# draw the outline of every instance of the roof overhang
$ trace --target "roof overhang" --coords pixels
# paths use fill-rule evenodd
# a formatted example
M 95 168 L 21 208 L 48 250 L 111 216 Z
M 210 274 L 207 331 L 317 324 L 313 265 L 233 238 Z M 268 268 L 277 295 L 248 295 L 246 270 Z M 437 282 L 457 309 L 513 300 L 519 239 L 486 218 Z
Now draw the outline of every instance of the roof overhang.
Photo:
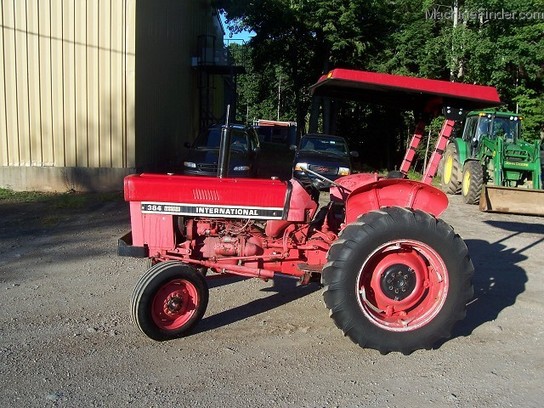
M 436 115 L 445 107 L 461 108 L 465 110 L 471 110 L 497 106 L 501 103 L 496 87 L 476 85 L 397 75 L 345 69 L 335 69 L 323 76 L 309 89 L 312 95 L 329 97 L 337 99 L 344 99 L 395 107 L 404 110 L 410 110 L 421 111 Z

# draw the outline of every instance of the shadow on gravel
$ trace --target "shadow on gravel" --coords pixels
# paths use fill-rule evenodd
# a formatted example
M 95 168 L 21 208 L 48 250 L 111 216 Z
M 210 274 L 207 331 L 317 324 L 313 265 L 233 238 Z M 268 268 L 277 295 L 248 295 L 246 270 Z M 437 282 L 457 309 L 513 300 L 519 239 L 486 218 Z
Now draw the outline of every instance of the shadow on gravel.
M 207 276 L 207 284 L 209 289 L 220 287 L 240 282 L 247 279 L 252 279 L 240 276 L 228 276 L 218 275 L 215 278 L 214 275 L 209 273 Z
M 468 336 L 478 327 L 486 322 L 495 320 L 503 309 L 513 305 L 516 301 L 517 296 L 525 291 L 525 285 L 528 280 L 526 272 L 516 264 L 528 258 L 523 253 L 530 248 L 544 242 L 544 225 L 502 221 L 484 221 L 491 226 L 511 233 L 493 244 L 483 240 L 466 240 L 475 268 L 475 272 L 473 280 L 474 288 L 474 297 L 468 306 L 466 318 L 456 326 L 452 337 Z M 529 234 L 537 234 L 536 238 L 531 244 L 519 249 L 508 248 L 501 243 L 522 233 Z
M 297 286 L 297 282 L 292 279 L 274 279 L 274 286 L 264 289 L 260 291 L 270 291 L 275 293 L 265 298 L 255 300 L 248 303 L 216 314 L 205 318 L 198 324 L 193 334 L 204 332 L 228 325 L 268 311 L 308 295 L 316 291 L 321 289 L 320 285 L 312 283 L 306 286 Z
M 0 200 L 0 263 L 0 278 L 5 281 L 12 280 L 20 281 L 34 276 L 35 270 L 32 266 L 38 257 L 43 263 L 54 263 L 60 265 L 66 262 L 91 259 L 107 252 L 115 253 L 117 236 L 108 237 L 113 227 L 123 231 L 130 229 L 128 207 L 119 194 L 76 194 L 72 195 L 64 194 L 62 195 L 48 195 L 38 197 L 40 201 L 24 202 Z M 97 240 L 106 239 L 109 246 L 101 249 L 95 245 Z

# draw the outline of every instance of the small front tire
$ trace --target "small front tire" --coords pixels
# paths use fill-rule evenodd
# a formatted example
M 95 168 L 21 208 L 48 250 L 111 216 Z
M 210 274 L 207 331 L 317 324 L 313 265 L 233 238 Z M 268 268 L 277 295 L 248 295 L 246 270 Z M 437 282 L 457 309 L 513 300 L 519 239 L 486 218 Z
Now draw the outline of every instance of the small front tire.
M 204 276 L 192 267 L 186 264 L 176 261 L 169 261 L 156 263 L 141 277 L 133 292 L 131 301 L 132 319 L 142 332 L 152 339 L 159 341 L 169 340 L 183 336 L 193 328 L 202 318 L 206 310 L 209 297 L 209 290 Z
M 483 169 L 481 164 L 477 161 L 472 160 L 466 162 L 464 166 L 463 172 L 462 183 L 462 195 L 465 203 L 470 204 L 478 204 L 479 202 L 483 185 Z

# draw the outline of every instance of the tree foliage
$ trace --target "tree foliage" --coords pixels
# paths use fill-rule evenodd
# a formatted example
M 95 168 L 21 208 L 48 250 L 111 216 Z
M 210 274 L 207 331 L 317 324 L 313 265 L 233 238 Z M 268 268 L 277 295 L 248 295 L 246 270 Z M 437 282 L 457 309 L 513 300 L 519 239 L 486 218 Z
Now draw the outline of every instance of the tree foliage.
M 246 103 L 254 106 L 249 108 L 270 115 L 277 111 L 277 93 L 279 72 L 287 89 L 281 119 L 294 119 L 283 115 L 295 115 L 299 128 L 304 129 L 310 107 L 307 89 L 322 74 L 335 67 L 354 68 L 497 86 L 506 110 L 518 110 L 525 118 L 526 138 L 533 139 L 540 138 L 544 123 L 544 2 L 540 0 L 462 0 L 448 2 L 431 0 L 281 0 L 219 0 L 217 5 L 225 11 L 231 29 L 252 29 L 257 35 L 249 42 L 252 79 L 242 88 L 249 87 Z M 410 124 L 405 115 L 391 121 L 391 113 L 372 107 L 356 108 L 348 103 L 337 107 L 340 116 L 337 130 L 361 134 L 355 128 L 359 122 L 368 138 L 391 131 L 398 151 L 403 151 Z M 370 119 L 382 122 L 374 126 L 362 123 Z M 453 12 L 455 3 L 458 7 L 457 20 Z

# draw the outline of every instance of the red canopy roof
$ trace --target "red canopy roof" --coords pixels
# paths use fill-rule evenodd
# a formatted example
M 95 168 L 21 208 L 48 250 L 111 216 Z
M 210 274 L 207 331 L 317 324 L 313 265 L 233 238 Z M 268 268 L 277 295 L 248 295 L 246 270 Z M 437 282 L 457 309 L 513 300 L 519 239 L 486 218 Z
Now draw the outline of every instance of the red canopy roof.
M 429 112 L 433 112 L 440 109 L 444 106 L 450 106 L 467 110 L 478 109 L 500 105 L 501 103 L 496 87 L 467 84 L 438 80 L 346 69 L 335 69 L 322 76 L 315 84 L 310 87 L 310 92 L 314 95 L 353 100 L 392 106 L 408 110 L 423 110 Z

